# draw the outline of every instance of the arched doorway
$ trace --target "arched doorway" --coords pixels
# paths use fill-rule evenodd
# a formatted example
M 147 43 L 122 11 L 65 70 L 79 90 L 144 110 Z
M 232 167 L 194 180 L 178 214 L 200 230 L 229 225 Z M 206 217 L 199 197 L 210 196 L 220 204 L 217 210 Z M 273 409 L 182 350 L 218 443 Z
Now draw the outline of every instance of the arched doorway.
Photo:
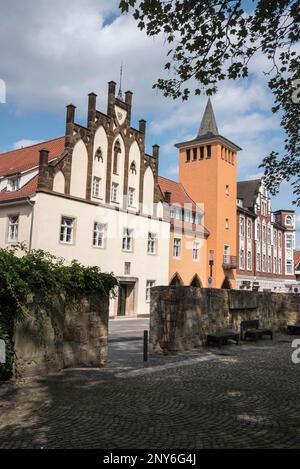
M 179 274 L 177 272 L 173 277 L 171 281 L 170 282 L 170 286 L 183 286 L 184 284 Z
M 190 286 L 198 288 L 202 288 L 202 283 L 198 275 L 196 274 L 195 274 L 190 284 Z
M 232 289 L 231 283 L 230 282 L 228 278 L 229 277 L 225 277 L 225 278 L 221 287 L 223 289 Z

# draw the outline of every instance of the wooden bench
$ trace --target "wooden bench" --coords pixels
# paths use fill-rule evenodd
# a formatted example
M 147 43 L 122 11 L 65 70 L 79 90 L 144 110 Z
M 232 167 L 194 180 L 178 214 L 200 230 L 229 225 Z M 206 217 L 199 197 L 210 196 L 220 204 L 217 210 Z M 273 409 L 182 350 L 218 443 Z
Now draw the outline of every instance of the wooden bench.
M 264 335 L 269 336 L 272 341 L 273 339 L 273 332 L 271 329 L 265 328 L 260 328 L 259 325 L 259 320 L 251 320 L 247 321 L 242 321 L 240 327 L 240 332 L 241 332 L 240 336 L 241 340 L 245 340 L 248 338 L 253 339 L 256 341 L 263 338 Z
M 236 342 L 237 346 L 239 343 L 239 334 L 236 332 L 232 330 L 221 330 L 213 334 L 209 334 L 207 337 L 207 346 L 211 345 L 209 344 L 211 343 L 219 346 L 220 347 L 228 342 L 228 340 L 232 340 Z

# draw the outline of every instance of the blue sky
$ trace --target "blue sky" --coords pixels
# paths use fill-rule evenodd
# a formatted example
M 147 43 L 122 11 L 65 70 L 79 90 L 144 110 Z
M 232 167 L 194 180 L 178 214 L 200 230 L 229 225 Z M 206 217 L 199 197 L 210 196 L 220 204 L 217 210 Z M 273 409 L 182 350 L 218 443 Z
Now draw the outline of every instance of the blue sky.
M 77 122 L 86 124 L 87 93 L 93 91 L 98 94 L 98 108 L 106 113 L 107 82 L 113 80 L 118 82 L 120 63 L 124 64 L 123 89 L 134 91 L 132 126 L 137 126 L 140 118 L 147 119 L 147 152 L 155 142 L 161 146 L 160 174 L 172 178 L 177 178 L 177 152 L 174 146 L 176 142 L 195 137 L 199 126 L 206 102 L 206 97 L 193 97 L 186 103 L 168 99 L 152 89 L 152 84 L 163 75 L 166 47 L 163 38 L 149 38 L 139 31 L 130 15 L 119 17 L 118 0 L 51 0 L 25 0 L 21 2 L 17 0 L 0 0 L 1 11 L 0 24 L 0 79 L 5 80 L 7 88 L 7 103 L 0 105 L 0 152 L 63 135 L 65 126 L 65 106 L 71 102 L 77 106 Z M 273 150 L 281 150 L 284 138 L 280 128 L 279 117 L 271 114 L 273 98 L 267 88 L 263 71 L 266 67 L 265 59 L 260 55 L 252 63 L 252 72 L 247 80 L 223 83 L 212 100 L 220 133 L 243 148 L 239 155 L 239 180 L 257 178 L 263 173 L 257 167 L 264 156 Z M 279 195 L 273 201 L 273 209 L 293 208 L 290 184 L 284 184 Z M 300 223 L 300 209 L 297 216 Z M 246 2 L 248 6 L 253 2 Z

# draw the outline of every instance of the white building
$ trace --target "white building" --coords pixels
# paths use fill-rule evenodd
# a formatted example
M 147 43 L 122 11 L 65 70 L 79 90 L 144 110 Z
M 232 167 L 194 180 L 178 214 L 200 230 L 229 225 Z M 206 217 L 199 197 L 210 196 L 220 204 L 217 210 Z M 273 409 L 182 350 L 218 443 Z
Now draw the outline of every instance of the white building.
M 105 272 L 113 272 L 120 281 L 119 297 L 111 300 L 110 316 L 132 316 L 149 314 L 149 293 L 152 285 L 168 285 L 169 248 L 170 226 L 168 220 L 164 219 L 163 197 L 157 183 L 159 147 L 154 144 L 152 156 L 145 154 L 145 121 L 141 120 L 137 131 L 130 126 L 132 93 L 127 91 L 124 102 L 121 96 L 115 97 L 116 83 L 109 82 L 107 115 L 96 110 L 96 94 L 89 94 L 88 119 L 87 128 L 75 123 L 75 106 L 67 106 L 66 133 L 65 137 L 0 155 L 0 247 L 5 247 L 25 241 L 30 249 L 42 249 L 70 261 L 76 259 L 85 265 L 98 265 Z

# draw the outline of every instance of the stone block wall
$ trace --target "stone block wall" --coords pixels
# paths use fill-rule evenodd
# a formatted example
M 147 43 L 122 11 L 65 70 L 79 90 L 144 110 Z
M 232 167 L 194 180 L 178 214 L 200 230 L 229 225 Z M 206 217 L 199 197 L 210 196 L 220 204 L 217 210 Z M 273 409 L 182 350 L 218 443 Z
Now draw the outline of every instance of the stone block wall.
M 63 294 L 54 298 L 45 306 L 43 299 L 38 293 L 28 298 L 28 313 L 23 321 L 16 324 L 14 338 L 16 356 L 14 370 L 15 375 L 26 376 L 58 371 L 64 368 L 73 367 L 98 367 L 104 364 L 107 358 L 108 348 L 108 333 L 109 299 L 99 297 L 98 293 L 91 294 L 69 301 Z
M 150 348 L 153 353 L 164 350 L 173 351 L 183 351 L 204 345 L 208 334 L 213 333 L 220 329 L 232 328 L 239 332 L 241 320 L 259 319 L 262 326 L 271 327 L 276 331 L 286 329 L 287 324 L 293 324 L 300 320 L 300 295 L 265 292 L 254 292 L 214 289 L 203 289 L 191 287 L 166 287 L 156 287 L 151 290 L 150 341 Z

